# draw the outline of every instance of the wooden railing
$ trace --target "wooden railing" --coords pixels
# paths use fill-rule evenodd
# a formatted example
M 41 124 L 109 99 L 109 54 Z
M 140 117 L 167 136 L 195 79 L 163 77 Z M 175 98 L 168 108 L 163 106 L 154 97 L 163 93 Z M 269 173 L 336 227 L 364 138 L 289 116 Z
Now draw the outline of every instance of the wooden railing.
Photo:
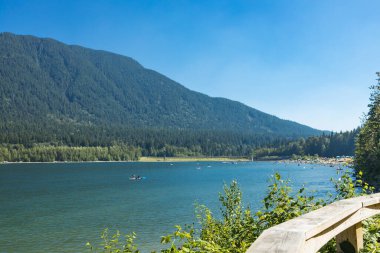
M 335 237 L 337 242 L 337 252 L 358 252 L 363 246 L 362 221 L 372 216 L 380 213 L 380 193 L 348 199 L 338 201 L 319 209 L 265 230 L 251 246 L 246 253 L 315 253 L 330 240 Z

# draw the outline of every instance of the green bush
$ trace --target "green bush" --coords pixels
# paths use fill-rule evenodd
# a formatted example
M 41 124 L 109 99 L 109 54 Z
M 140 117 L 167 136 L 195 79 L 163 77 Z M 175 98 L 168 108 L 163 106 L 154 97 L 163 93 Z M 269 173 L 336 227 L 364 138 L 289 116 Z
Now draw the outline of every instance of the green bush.
M 180 226 L 175 226 L 176 230 L 171 234 L 162 237 L 161 242 L 165 248 L 159 251 L 165 253 L 213 252 L 228 253 L 240 253 L 245 252 L 264 230 L 291 219 L 319 208 L 325 205 L 338 200 L 373 193 L 373 188 L 368 186 L 362 179 L 362 173 L 358 173 L 355 179 L 350 172 L 344 172 L 338 180 L 332 180 L 335 186 L 336 194 L 331 196 L 327 199 L 316 199 L 312 193 L 306 191 L 303 187 L 296 191 L 292 190 L 289 180 L 283 180 L 278 172 L 272 177 L 267 193 L 263 200 L 263 207 L 254 214 L 249 207 L 245 207 L 242 202 L 242 194 L 236 181 L 232 181 L 230 185 L 225 185 L 223 191 L 219 196 L 221 214 L 220 218 L 214 215 L 211 210 L 202 205 L 197 205 L 197 218 L 200 224 L 200 229 L 198 230 L 191 226 L 184 229 Z M 122 252 L 139 252 L 134 242 L 135 233 L 127 235 L 125 243 L 118 240 L 121 234 L 117 231 L 109 240 L 108 230 L 104 230 L 102 237 L 103 241 L 101 248 L 98 252 L 91 244 L 87 244 L 91 252 L 117 253 Z M 373 217 L 363 222 L 364 228 L 364 249 L 360 252 L 380 252 L 379 234 L 380 228 L 380 217 Z M 319 251 L 324 253 L 335 252 L 335 240 L 331 240 Z

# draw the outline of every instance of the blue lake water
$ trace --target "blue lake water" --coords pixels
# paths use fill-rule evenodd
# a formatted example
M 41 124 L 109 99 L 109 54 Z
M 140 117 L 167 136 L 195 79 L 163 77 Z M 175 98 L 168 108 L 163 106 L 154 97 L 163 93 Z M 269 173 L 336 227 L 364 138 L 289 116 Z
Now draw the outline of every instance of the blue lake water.
M 270 176 L 279 171 L 283 177 L 291 179 L 295 188 L 305 184 L 308 189 L 317 191 L 318 196 L 326 196 L 327 192 L 334 192 L 330 178 L 338 177 L 334 168 L 318 165 L 280 164 L 272 162 L 242 162 L 238 164 L 215 162 L 141 163 L 66 163 L 44 164 L 0 164 L 0 252 L 86 252 L 85 245 L 86 241 L 97 242 L 103 229 L 107 227 L 113 231 L 117 229 L 123 232 L 136 232 L 138 237 L 137 243 L 144 253 L 154 249 L 160 249 L 160 236 L 174 231 L 174 226 L 195 223 L 194 206 L 196 202 L 206 205 L 217 213 L 219 209 L 217 193 L 222 191 L 223 183 L 237 180 L 243 192 L 244 203 L 257 210 L 261 205 L 261 200 L 265 194 Z M 138 181 L 128 180 L 131 174 L 143 175 L 146 179 Z

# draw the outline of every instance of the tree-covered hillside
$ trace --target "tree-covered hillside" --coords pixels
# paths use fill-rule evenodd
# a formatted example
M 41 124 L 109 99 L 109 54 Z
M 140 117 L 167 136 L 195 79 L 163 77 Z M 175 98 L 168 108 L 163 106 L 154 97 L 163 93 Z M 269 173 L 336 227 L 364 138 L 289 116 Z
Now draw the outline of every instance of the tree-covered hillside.
M 169 129 L 214 130 L 250 134 L 274 135 L 284 137 L 296 137 L 320 134 L 317 130 L 261 112 L 237 102 L 222 98 L 214 98 L 192 91 L 156 72 L 145 68 L 131 58 L 103 51 L 93 50 L 77 46 L 70 46 L 51 39 L 43 39 L 31 36 L 21 36 L 8 33 L 0 33 L 0 117 L 2 134 L 0 142 L 23 142 L 25 138 L 45 142 L 49 140 L 67 142 L 67 129 L 70 131 L 69 135 L 76 136 L 75 131 L 86 131 L 93 128 L 107 130 L 108 139 L 117 139 L 112 129 L 136 128 L 153 129 Z

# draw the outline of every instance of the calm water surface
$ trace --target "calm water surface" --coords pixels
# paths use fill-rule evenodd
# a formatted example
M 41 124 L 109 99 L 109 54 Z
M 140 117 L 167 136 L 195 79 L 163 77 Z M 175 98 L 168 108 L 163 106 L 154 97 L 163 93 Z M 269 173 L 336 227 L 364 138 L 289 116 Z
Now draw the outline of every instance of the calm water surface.
M 124 232 L 136 232 L 138 236 L 138 244 L 144 253 L 154 249 L 160 249 L 160 236 L 174 231 L 173 225 L 191 224 L 195 221 L 194 212 L 194 202 L 204 204 L 218 212 L 218 192 L 222 191 L 223 182 L 229 183 L 232 179 L 237 179 L 243 192 L 244 202 L 254 209 L 259 208 L 271 175 L 278 170 L 283 177 L 290 178 L 296 187 L 306 184 L 307 189 L 316 190 L 321 197 L 334 190 L 329 178 L 337 176 L 335 168 L 317 165 L 278 164 L 271 162 L 262 162 L 230 164 L 218 162 L 183 162 L 179 163 L 84 163 L 38 164 L 0 164 L 0 252 L 84 252 L 86 241 L 97 242 L 102 230 L 106 227 Z M 131 174 L 145 176 L 146 180 L 136 181 L 128 180 Z

